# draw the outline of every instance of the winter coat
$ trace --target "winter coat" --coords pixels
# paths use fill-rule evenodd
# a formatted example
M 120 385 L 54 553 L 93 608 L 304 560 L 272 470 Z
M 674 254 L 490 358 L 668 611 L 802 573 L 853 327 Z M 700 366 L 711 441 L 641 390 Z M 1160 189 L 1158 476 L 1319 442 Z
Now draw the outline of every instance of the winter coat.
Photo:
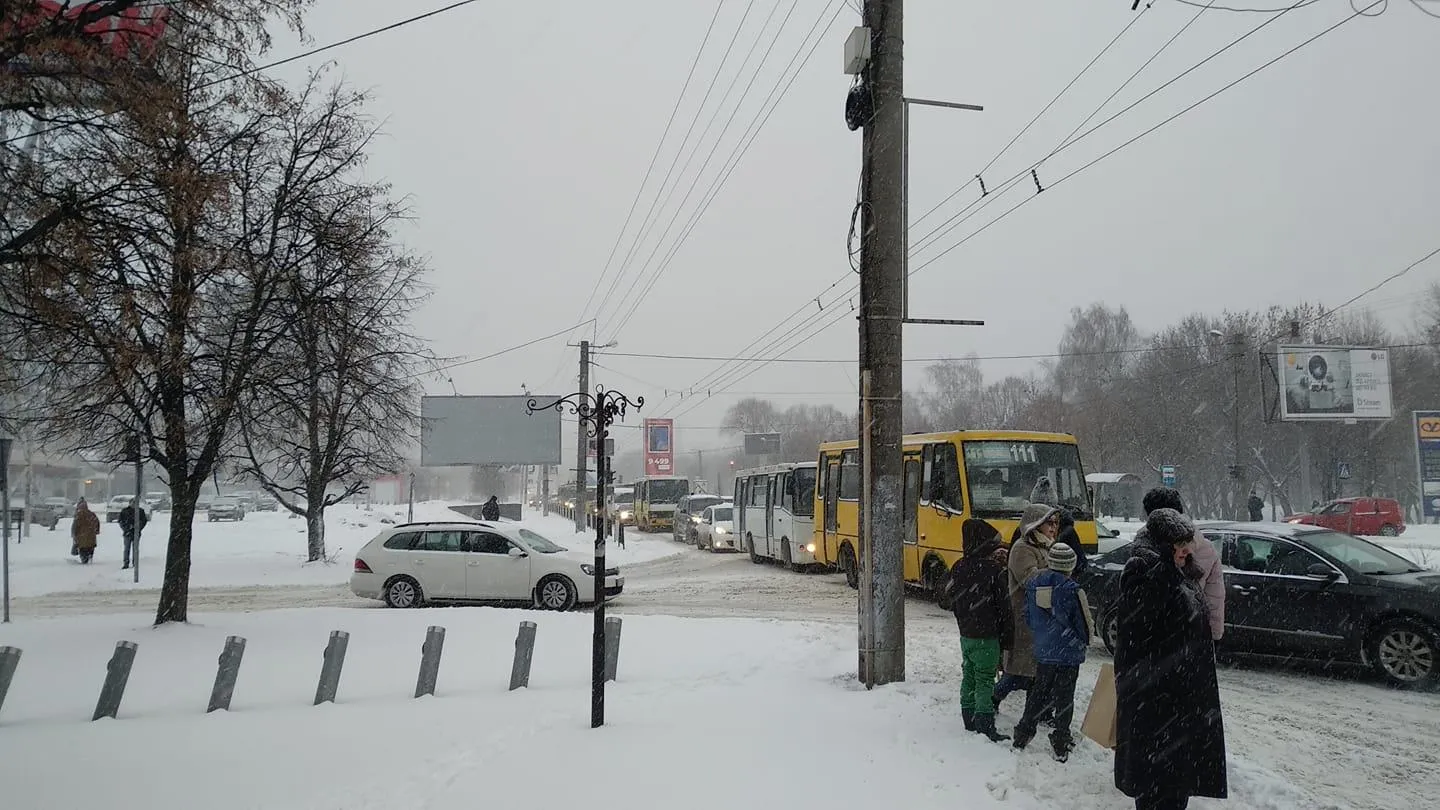
M 1192 544 L 1192 558 L 1184 572 L 1200 591 L 1203 597 L 1212 639 L 1218 641 L 1224 635 L 1226 594 L 1223 570 L 1219 553 L 1211 541 L 1200 532 L 1196 530 Z M 1142 527 L 1135 535 L 1136 542 L 1148 542 L 1148 530 Z
M 1256 495 L 1251 495 L 1248 501 L 1248 507 L 1251 520 L 1256 522 L 1263 521 L 1265 504 L 1263 500 Z
M 143 531 L 148 522 L 148 516 L 143 507 L 139 507 L 132 504 L 124 508 L 120 513 L 118 520 L 122 533 L 125 537 L 132 538 L 139 532 Z M 137 533 L 135 513 L 138 509 L 139 515 L 138 531 Z
M 1021 521 L 1022 538 L 1012 545 L 1008 562 L 1008 584 L 1012 615 L 1018 619 L 1025 617 L 1026 601 L 1026 583 L 1036 572 L 1048 567 L 1048 549 L 1051 543 L 1037 528 L 1055 512 L 1054 508 L 1040 504 L 1032 504 L 1025 509 Z M 1032 634 L 1028 625 L 1024 620 L 1016 620 L 1014 645 L 1005 657 L 1004 672 L 1011 675 L 1033 678 L 1037 673 Z
M 1117 642 L 1114 660 L 1117 698 L 1117 743 L 1114 762 L 1116 787 L 1131 798 L 1156 790 L 1223 799 L 1227 794 L 1225 743 L 1212 641 L 1203 601 L 1174 564 L 1170 549 L 1138 536 L 1120 579 Z
M 72 539 L 78 549 L 83 550 L 93 550 L 98 545 L 98 536 L 101 530 L 101 526 L 98 516 L 87 507 L 77 507 L 72 524 Z
M 1037 663 L 1077 667 L 1084 662 L 1092 634 L 1092 621 L 1084 592 L 1074 579 L 1058 571 L 1044 570 L 1032 577 L 1027 584 L 1026 619 L 1034 638 L 1034 655 Z M 1042 607 L 1048 601 L 1049 607 Z
M 498 521 L 500 518 L 500 511 L 498 503 L 494 498 L 483 504 L 481 511 L 482 519 L 488 521 Z
M 1006 568 L 989 558 L 1001 545 L 1000 537 L 993 528 L 972 531 L 967 520 L 964 530 L 963 557 L 953 568 L 947 580 L 944 591 L 954 613 L 961 637 L 983 639 L 998 639 L 1002 650 L 1012 649 L 1014 634 L 1014 619 L 1008 597 Z

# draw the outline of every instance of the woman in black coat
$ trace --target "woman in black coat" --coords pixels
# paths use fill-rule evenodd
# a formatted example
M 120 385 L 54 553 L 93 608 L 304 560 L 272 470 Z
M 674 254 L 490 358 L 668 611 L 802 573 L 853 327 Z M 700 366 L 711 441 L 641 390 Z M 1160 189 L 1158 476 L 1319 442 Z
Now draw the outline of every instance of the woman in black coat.
M 1135 800 L 1136 810 L 1185 810 L 1191 796 L 1225 798 L 1227 794 L 1226 753 L 1212 641 L 1202 595 L 1187 581 L 1181 569 L 1196 529 L 1187 517 L 1171 509 L 1158 509 L 1148 517 L 1146 527 L 1139 535 L 1121 577 L 1115 659 L 1117 706 L 1116 787 Z

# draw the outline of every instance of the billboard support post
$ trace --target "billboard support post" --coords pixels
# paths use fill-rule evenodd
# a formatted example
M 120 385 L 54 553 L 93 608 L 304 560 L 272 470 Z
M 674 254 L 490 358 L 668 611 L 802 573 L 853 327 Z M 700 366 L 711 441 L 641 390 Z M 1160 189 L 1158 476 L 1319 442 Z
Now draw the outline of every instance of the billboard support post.
M 584 439 L 587 430 L 595 437 L 597 444 L 597 513 L 593 568 L 595 604 L 592 649 L 591 728 L 598 728 L 604 724 L 604 705 L 606 642 L 604 585 L 606 573 L 605 499 L 607 458 L 604 449 L 610 426 L 617 420 L 623 420 L 629 408 L 642 409 L 645 398 L 637 397 L 633 402 L 620 392 L 597 387 L 593 394 L 583 390 L 541 406 L 534 398 L 527 403 L 527 411 L 532 412 L 553 408 L 557 413 L 565 408 L 578 417 L 581 427 L 581 454 L 583 459 L 586 443 Z

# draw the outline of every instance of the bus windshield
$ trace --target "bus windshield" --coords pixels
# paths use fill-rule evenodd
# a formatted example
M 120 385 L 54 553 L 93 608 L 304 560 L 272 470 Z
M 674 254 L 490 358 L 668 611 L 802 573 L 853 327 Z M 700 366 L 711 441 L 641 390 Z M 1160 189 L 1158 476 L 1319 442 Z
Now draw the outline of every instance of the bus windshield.
M 634 503 L 634 491 L 628 490 L 615 491 L 612 495 L 612 503 L 619 505 L 628 505 Z
M 993 440 L 964 442 L 964 460 L 971 504 L 977 517 L 1018 519 L 1027 504 L 1038 501 L 1057 506 L 1070 506 L 1081 520 L 1093 520 L 1077 445 L 1066 443 Z
M 814 517 L 814 499 L 817 476 L 817 469 L 812 467 L 798 467 L 793 470 L 792 485 L 794 489 L 794 503 L 793 514 L 800 516 Z
M 653 503 L 676 503 L 683 497 L 689 494 L 689 481 L 685 479 L 660 479 L 649 481 L 647 485 L 648 489 L 648 500 Z

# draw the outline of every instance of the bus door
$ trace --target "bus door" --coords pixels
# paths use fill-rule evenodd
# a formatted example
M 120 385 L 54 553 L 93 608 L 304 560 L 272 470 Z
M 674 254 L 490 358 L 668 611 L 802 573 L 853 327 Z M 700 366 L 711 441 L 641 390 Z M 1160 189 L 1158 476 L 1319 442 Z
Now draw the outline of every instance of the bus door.
M 824 478 L 823 485 L 823 531 L 824 559 L 828 562 L 839 562 L 838 513 L 839 456 L 834 456 L 823 459 L 822 473 Z
M 904 567 L 906 581 L 918 581 L 922 555 L 918 525 L 919 521 L 920 498 L 923 473 L 922 457 L 920 453 L 905 454 L 903 467 L 904 473 L 903 507 L 904 521 Z
M 775 506 L 777 497 L 776 484 L 779 476 L 771 475 L 767 477 L 765 508 L 765 523 L 766 555 L 772 557 L 777 557 L 775 538 Z
M 747 528 L 748 478 L 737 478 L 732 492 L 733 512 L 736 532 L 736 536 L 743 539 Z

